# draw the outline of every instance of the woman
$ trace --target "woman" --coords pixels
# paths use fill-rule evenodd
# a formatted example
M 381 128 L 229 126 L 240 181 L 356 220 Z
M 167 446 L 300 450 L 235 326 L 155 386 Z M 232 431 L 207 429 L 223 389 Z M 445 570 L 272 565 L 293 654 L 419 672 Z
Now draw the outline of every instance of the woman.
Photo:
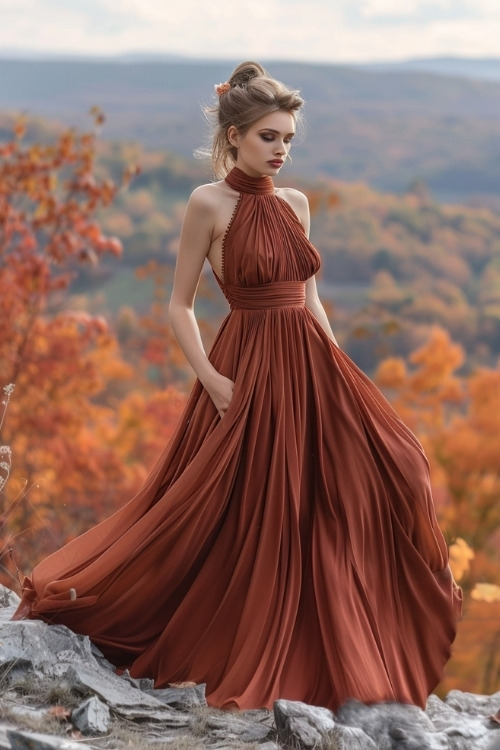
M 318 254 L 307 238 L 309 219 L 306 197 L 293 189 L 275 189 L 273 182 L 289 152 L 302 99 L 254 63 L 242 63 L 227 82 L 218 86 L 213 154 L 215 173 L 225 179 L 196 189 L 187 204 L 170 307 L 173 329 L 198 378 L 176 433 L 140 493 L 120 511 L 41 563 L 27 581 L 17 617 L 40 617 L 88 634 L 118 667 L 128 667 L 133 676 L 154 676 L 157 686 L 185 680 L 207 683 L 207 700 L 214 706 L 247 708 L 269 706 L 280 697 L 336 708 L 346 700 L 411 702 L 421 706 L 441 677 L 455 632 L 461 597 L 447 565 L 447 550 L 433 511 L 427 462 L 419 444 L 378 391 L 338 347 L 317 294 L 314 277 L 320 265 Z M 231 307 L 207 358 L 193 311 L 196 288 L 206 256 Z

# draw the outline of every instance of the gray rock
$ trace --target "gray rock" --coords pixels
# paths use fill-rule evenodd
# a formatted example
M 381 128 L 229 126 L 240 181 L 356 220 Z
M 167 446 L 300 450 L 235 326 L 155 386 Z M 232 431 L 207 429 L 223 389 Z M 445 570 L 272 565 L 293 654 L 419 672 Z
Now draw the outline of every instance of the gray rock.
M 106 734 L 109 727 L 110 715 L 110 711 L 107 705 L 100 701 L 97 697 L 93 696 L 85 701 L 77 708 L 72 711 L 71 718 L 73 725 L 85 735 L 91 735 Z
M 93 655 L 88 637 L 75 634 L 63 625 L 49 625 L 39 620 L 22 620 L 11 622 L 5 622 L 1 624 L 2 647 L 0 653 L 0 665 L 11 663 L 17 660 L 30 662 L 35 671 L 43 665 L 56 663 L 59 659 L 59 654 L 62 654 L 62 662 L 65 654 L 71 654 L 71 660 L 84 662 L 97 663 Z
M 92 750 L 88 745 L 77 742 L 70 741 L 64 738 L 35 733 L 13 730 L 7 730 L 7 735 L 9 739 L 11 750 Z
M 417 706 L 394 703 L 379 703 L 371 705 L 365 705 L 356 701 L 350 701 L 342 706 L 337 713 L 337 720 L 344 725 L 359 728 L 373 740 L 379 750 L 449 750 L 448 737 L 443 733 L 437 731 L 422 709 Z
M 500 693 L 490 696 L 484 696 L 461 692 L 456 690 L 450 692 L 443 703 L 435 696 L 430 696 L 427 703 L 426 712 L 431 719 L 435 727 L 447 736 L 450 750 L 487 750 L 490 746 L 492 741 L 496 741 L 500 735 L 500 727 L 489 718 L 497 707 Z
M 0 673 L 3 684 L 13 687 L 24 681 L 28 672 L 32 670 L 32 663 L 30 660 L 21 658 L 3 659 L 3 643 L 0 652 Z
M 466 750 L 470 747 L 478 750 L 490 739 L 493 726 L 491 722 L 487 719 L 459 711 L 453 708 L 446 702 L 441 701 L 437 696 L 430 696 L 427 703 L 426 712 L 436 729 L 444 733 L 448 737 L 450 750 Z
M 64 674 L 72 689 L 83 694 L 94 694 L 101 698 L 110 708 L 113 712 L 127 719 L 138 720 L 161 721 L 165 726 L 174 727 L 185 727 L 189 725 L 191 720 L 188 714 L 173 710 L 157 699 L 133 687 L 119 676 L 97 667 L 84 664 L 68 665 Z
M 5 587 L 0 585 L 0 610 L 3 610 L 3 614 L 5 615 L 5 609 L 17 609 L 18 605 L 20 601 L 20 597 L 16 593 L 9 589 Z
M 265 724 L 247 717 L 245 713 L 239 714 L 228 711 L 216 712 L 215 708 L 201 714 L 199 718 L 198 733 L 202 727 L 203 734 L 208 736 L 212 741 L 216 741 L 217 746 L 228 743 L 262 743 L 274 739 L 275 731 Z
M 335 728 L 335 718 L 333 713 L 328 709 L 309 705 L 298 701 L 279 700 L 274 703 L 274 713 L 278 737 L 281 743 L 287 747 L 299 746 L 305 748 L 316 748 L 325 744 L 328 734 Z
M 142 688 L 146 693 L 172 708 L 179 710 L 188 710 L 196 706 L 206 706 L 205 689 L 205 684 L 199 684 L 199 685 L 187 687 L 178 687 L 154 689 L 148 688 L 146 689 Z
M 435 717 L 439 717 L 443 712 L 447 711 L 449 707 L 435 694 L 431 694 L 428 699 L 426 704 L 425 713 L 428 718 L 433 722 Z
M 121 673 L 121 678 L 127 681 L 134 687 L 141 690 L 147 692 L 154 689 L 154 680 L 147 678 L 134 678 L 130 675 L 129 670 L 126 670 Z M 110 671 L 116 672 L 115 667 Z
M 86 695 L 93 694 L 99 696 L 116 713 L 129 719 L 138 719 L 164 722 L 168 726 L 189 726 L 190 717 L 168 707 L 161 701 L 135 687 L 102 664 L 94 655 L 95 649 L 87 636 L 78 635 L 61 625 L 49 625 L 37 619 L 2 623 L 1 631 L 0 669 L 7 678 L 7 684 L 18 682 L 28 671 L 41 680 L 47 677 L 61 679 L 72 689 Z
M 2 726 L 0 723 L 0 750 L 11 750 L 11 743 L 8 737 L 7 732 L 14 728 L 4 725 Z
M 378 750 L 378 745 L 360 729 L 355 727 L 350 727 L 336 724 L 334 728 L 329 735 L 329 742 L 328 746 L 329 750 Z
M 446 695 L 445 704 L 459 712 L 463 712 L 474 716 L 486 718 L 500 710 L 500 691 L 488 696 L 474 694 L 457 690 L 452 690 Z
M 91 652 L 94 657 L 100 666 L 111 672 L 115 673 L 117 668 L 107 660 L 102 653 L 93 642 L 89 640 Z
M 41 724 L 45 719 L 47 715 L 47 708 L 37 708 L 30 706 L 12 704 L 8 706 L 10 717 L 17 717 L 20 719 L 27 719 L 31 722 L 35 722 Z

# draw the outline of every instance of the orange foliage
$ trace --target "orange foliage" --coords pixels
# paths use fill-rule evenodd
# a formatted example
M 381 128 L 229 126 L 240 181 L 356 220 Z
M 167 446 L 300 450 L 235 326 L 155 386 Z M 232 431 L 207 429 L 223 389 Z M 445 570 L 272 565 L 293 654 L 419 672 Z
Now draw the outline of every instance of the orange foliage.
M 147 314 L 141 317 L 134 336 L 130 336 L 127 342 L 127 347 L 134 351 L 134 355 L 139 359 L 139 365 L 150 381 L 163 388 L 178 379 L 179 373 L 186 367 L 186 361 L 169 324 L 167 298 L 167 285 L 172 275 L 171 267 L 151 259 L 146 265 L 136 269 L 136 276 L 140 279 L 152 279 L 154 284 L 153 299 Z
M 112 181 L 95 177 L 95 134 L 64 131 L 53 145 L 24 144 L 25 122 L 17 121 L 12 141 L 0 147 L 0 317 L 3 325 L 0 340 L 0 383 L 7 385 L 6 403 L 15 384 L 7 419 L 0 419 L 0 442 L 6 444 L 0 451 L 0 554 L 4 579 L 12 585 L 13 575 L 6 565 L 11 547 L 16 561 L 26 569 L 40 557 L 81 532 L 130 498 L 170 435 L 185 398 L 173 389 L 151 396 L 134 394 L 131 385 L 151 391 L 130 365 L 123 361 L 117 340 L 104 319 L 64 308 L 64 294 L 77 263 L 96 263 L 103 253 L 118 255 L 122 248 L 117 239 L 104 236 L 95 218 L 96 212 L 109 205 L 119 189 Z M 128 167 L 123 180 L 126 184 L 138 170 Z M 94 113 L 96 125 L 102 124 L 103 116 L 97 109 Z M 145 331 L 146 343 L 157 332 Z
M 462 348 L 452 342 L 448 334 L 440 329 L 434 329 L 428 342 L 410 356 L 408 365 L 401 359 L 388 359 L 379 366 L 376 380 L 388 393 L 395 407 L 423 442 L 432 466 L 432 479 L 440 522 L 449 539 L 454 541 L 450 548 L 450 564 L 465 593 L 464 613 L 443 690 L 454 688 L 483 692 L 489 692 L 500 689 L 500 661 L 497 656 L 500 639 L 499 601 L 500 595 L 500 461 L 500 369 L 481 369 L 467 376 L 456 375 L 464 360 Z
M 409 364 L 413 366 L 410 371 L 402 358 L 390 358 L 382 362 L 377 371 L 375 377 L 379 385 L 388 391 L 395 407 L 412 428 L 420 434 L 426 435 L 435 428 L 442 426 L 446 421 L 446 415 L 450 410 L 463 402 L 465 395 L 463 382 L 454 376 L 454 372 L 463 364 L 464 358 L 462 347 L 452 342 L 448 333 L 443 329 L 437 327 L 432 330 L 428 343 L 410 355 Z

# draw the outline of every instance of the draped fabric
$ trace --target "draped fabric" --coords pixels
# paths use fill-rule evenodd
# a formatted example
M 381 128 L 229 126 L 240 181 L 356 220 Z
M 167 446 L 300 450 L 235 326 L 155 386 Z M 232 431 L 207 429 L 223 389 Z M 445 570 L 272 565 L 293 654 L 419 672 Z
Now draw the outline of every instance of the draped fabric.
M 428 464 L 421 447 L 375 386 L 329 338 L 305 304 L 305 282 L 319 269 L 319 258 L 289 204 L 277 195 L 270 177 L 252 178 L 235 168 L 226 181 L 240 195 L 224 240 L 223 277 L 219 281 L 231 307 L 209 355 L 214 367 L 235 382 L 233 399 L 223 419 L 198 381 L 175 433 L 140 492 L 118 512 L 40 563 L 26 581 L 17 617 L 41 618 L 88 635 L 118 668 L 129 668 L 133 677 L 152 676 L 158 686 L 181 681 L 205 682 L 210 705 L 246 708 L 269 706 L 279 697 L 335 708 L 351 697 L 366 702 L 397 700 L 422 705 L 440 679 L 449 656 L 461 600 L 447 564 L 447 549 L 436 520 L 430 488 Z

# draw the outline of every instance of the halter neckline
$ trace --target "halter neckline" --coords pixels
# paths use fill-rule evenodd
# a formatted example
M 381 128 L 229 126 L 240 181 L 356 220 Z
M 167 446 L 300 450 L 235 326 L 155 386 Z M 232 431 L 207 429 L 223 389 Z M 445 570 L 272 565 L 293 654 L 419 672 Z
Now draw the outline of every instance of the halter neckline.
M 274 186 L 272 178 L 266 175 L 258 177 L 254 177 L 250 176 L 237 167 L 234 167 L 226 177 L 225 180 L 231 188 L 241 193 L 264 194 L 270 194 L 274 193 Z

